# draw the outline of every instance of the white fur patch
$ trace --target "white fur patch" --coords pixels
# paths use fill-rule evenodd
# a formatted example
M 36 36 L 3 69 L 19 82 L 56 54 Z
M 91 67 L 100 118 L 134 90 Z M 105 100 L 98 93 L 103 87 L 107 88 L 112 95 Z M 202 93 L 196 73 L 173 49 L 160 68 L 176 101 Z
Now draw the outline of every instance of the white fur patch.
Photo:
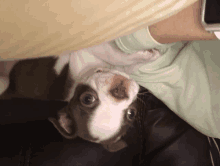
M 105 140 L 115 135 L 120 129 L 122 123 L 125 106 L 125 104 L 123 103 L 118 104 L 114 104 L 111 99 L 104 95 L 100 95 L 99 93 L 100 97 L 100 104 L 94 113 L 94 114 L 91 119 L 93 119 L 92 120 L 88 126 L 89 126 L 89 130 L 91 135 L 96 138 L 98 137 L 100 141 L 101 140 Z
M 121 73 L 116 71 L 111 71 L 107 73 L 99 73 L 95 74 L 89 78 L 86 82 L 97 92 L 100 102 L 99 106 L 96 109 L 91 116 L 90 120 L 88 124 L 90 134 L 95 138 L 99 139 L 100 140 L 96 142 L 103 141 L 112 137 L 118 133 L 122 125 L 125 112 L 125 111 L 128 107 L 136 98 L 137 92 L 138 94 L 139 87 L 135 81 L 129 79 L 130 82 L 129 89 L 128 93 L 129 99 L 125 99 L 120 101 L 120 102 L 115 101 L 111 95 L 109 93 L 110 83 L 108 83 L 108 79 L 109 80 L 117 74 Z M 128 76 L 125 78 L 129 78 Z

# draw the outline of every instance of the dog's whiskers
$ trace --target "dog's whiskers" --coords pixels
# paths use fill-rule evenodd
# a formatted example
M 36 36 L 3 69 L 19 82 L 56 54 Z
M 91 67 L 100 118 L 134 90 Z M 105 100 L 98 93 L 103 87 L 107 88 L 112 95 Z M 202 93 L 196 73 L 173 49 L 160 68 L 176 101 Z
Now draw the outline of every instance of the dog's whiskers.
M 140 101 L 146 106 L 145 102 L 140 98 L 137 96 L 137 99 Z
M 139 95 L 152 94 L 149 92 L 148 90 L 148 92 L 138 93 L 138 95 Z

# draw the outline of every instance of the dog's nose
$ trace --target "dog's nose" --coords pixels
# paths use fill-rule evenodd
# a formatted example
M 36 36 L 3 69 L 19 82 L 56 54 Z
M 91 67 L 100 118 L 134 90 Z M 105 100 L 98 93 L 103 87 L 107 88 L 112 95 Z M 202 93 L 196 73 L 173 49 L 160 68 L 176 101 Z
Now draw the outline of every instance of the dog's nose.
M 110 92 L 111 96 L 115 98 L 117 100 L 129 99 L 128 98 L 128 90 L 130 82 L 128 79 L 123 76 L 119 75 L 115 75 L 113 78 L 112 84 L 111 85 Z

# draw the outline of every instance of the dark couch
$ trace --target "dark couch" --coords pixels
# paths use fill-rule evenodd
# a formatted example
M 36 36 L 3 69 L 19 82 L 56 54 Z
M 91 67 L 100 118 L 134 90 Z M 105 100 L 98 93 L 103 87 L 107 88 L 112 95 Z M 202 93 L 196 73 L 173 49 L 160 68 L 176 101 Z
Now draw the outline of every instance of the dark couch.
M 68 104 L 65 102 L 53 100 L 49 101 L 23 98 L 23 99 L 16 98 L 8 100 L 0 100 L 1 109 L 0 113 L 1 135 L 1 148 L 0 165 L 3 166 L 120 166 L 124 165 L 129 166 L 136 166 L 140 165 L 153 166 L 212 166 L 210 155 L 210 146 L 207 137 L 195 130 L 178 117 L 159 100 L 150 93 L 145 93 L 145 95 L 139 95 L 140 101 L 139 106 L 140 112 L 135 123 L 134 127 L 129 129 L 128 133 L 123 138 L 129 146 L 115 153 L 107 152 L 101 145 L 85 141 L 79 138 L 72 140 L 68 140 L 62 137 L 47 119 L 49 116 L 53 116 L 57 111 Z M 214 161 L 217 165 L 219 161 L 218 153 L 216 151 Z M 148 92 L 143 87 L 141 93 Z M 213 152 L 218 149 L 212 149 Z

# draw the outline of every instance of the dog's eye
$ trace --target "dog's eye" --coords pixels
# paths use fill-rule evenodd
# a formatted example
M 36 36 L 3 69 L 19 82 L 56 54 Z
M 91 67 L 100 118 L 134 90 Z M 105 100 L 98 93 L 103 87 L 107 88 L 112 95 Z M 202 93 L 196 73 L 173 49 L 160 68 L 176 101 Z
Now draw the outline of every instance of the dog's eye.
M 89 92 L 87 92 L 83 93 L 80 97 L 80 100 L 82 105 L 88 107 L 93 107 L 96 100 L 96 98 L 93 94 Z
M 135 119 L 136 113 L 136 109 L 132 108 L 128 108 L 130 109 L 127 109 L 127 119 L 131 121 Z

